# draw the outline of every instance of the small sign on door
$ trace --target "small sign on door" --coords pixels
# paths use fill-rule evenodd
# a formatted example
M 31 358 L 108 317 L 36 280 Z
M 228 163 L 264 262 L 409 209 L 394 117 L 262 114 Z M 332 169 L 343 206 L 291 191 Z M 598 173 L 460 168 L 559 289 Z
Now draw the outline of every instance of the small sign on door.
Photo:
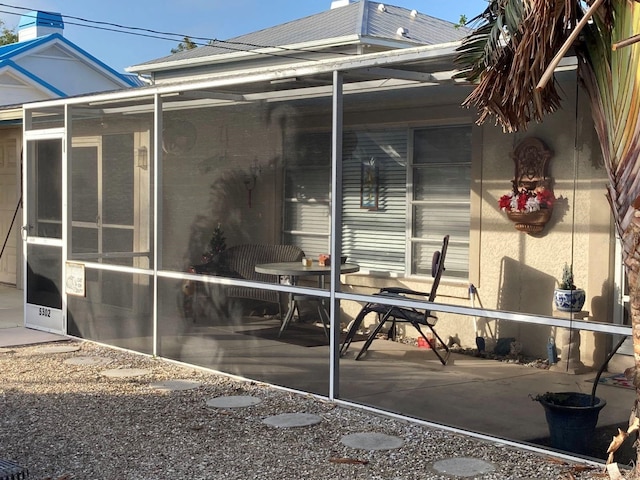
M 85 297 L 85 269 L 84 264 L 70 262 L 66 262 L 65 290 L 68 295 L 80 296 Z

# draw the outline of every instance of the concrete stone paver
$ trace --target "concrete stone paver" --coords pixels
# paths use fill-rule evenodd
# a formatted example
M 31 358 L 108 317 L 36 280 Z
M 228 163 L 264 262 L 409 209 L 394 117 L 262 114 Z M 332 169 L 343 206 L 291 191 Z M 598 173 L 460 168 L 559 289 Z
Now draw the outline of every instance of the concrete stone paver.
M 80 347 L 76 346 L 68 346 L 62 345 L 58 346 L 57 345 L 53 346 L 48 346 L 37 349 L 37 353 L 42 354 L 49 354 L 70 353 L 75 352 L 80 350 Z
M 268 417 L 263 420 L 263 423 L 274 427 L 283 428 L 291 428 L 309 426 L 317 424 L 322 421 L 322 417 L 317 415 L 302 413 L 286 413 Z
M 460 477 L 475 477 L 479 475 L 490 473 L 495 471 L 495 467 L 491 464 L 480 459 L 468 457 L 458 457 L 454 458 L 444 459 L 434 463 L 433 468 L 440 473 Z
M 81 356 L 77 356 L 64 360 L 63 364 L 82 366 L 87 366 L 98 365 L 108 363 L 108 359 L 101 357 Z
M 259 398 L 251 396 L 243 396 L 239 395 L 237 396 L 224 396 L 218 397 L 211 399 L 206 402 L 207 406 L 217 408 L 242 408 L 252 406 L 257 404 L 263 401 Z
M 401 438 L 385 434 L 368 432 L 362 432 L 343 436 L 340 442 L 347 446 L 355 449 L 372 450 L 387 450 L 400 448 L 405 443 Z
M 155 389 L 169 391 L 181 391 L 193 389 L 197 388 L 201 386 L 201 382 L 192 381 L 190 380 L 177 379 L 173 380 L 168 380 L 160 382 L 153 383 L 149 386 Z

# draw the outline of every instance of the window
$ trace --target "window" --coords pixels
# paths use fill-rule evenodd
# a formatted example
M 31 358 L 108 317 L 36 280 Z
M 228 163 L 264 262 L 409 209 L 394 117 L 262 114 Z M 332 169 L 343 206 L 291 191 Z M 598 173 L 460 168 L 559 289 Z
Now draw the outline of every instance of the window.
M 287 150 L 284 170 L 285 194 L 284 205 L 284 224 L 283 241 L 288 244 L 297 245 L 311 258 L 317 257 L 320 253 L 327 253 L 329 249 L 330 218 L 331 150 L 331 138 L 329 133 L 301 134 Z
M 445 276 L 463 279 L 468 278 L 469 268 L 470 197 L 471 157 L 471 127 L 467 125 L 423 128 L 413 131 L 413 161 L 411 167 L 411 176 L 412 184 L 410 201 L 411 228 L 409 246 L 411 254 L 410 273 L 418 275 L 431 275 L 431 255 L 441 244 L 443 236 L 450 234 L 450 240 L 447 255 Z
M 343 253 L 360 266 L 362 272 L 396 276 L 414 275 L 431 277 L 431 254 L 441 246 L 443 237 L 448 234 L 450 238 L 445 276 L 467 280 L 469 273 L 471 143 L 472 129 L 469 125 L 415 129 L 399 128 L 347 131 L 343 139 L 343 221 L 342 225 Z M 329 246 L 330 184 L 330 134 L 301 134 L 290 151 L 298 154 L 288 156 L 285 169 L 284 242 L 300 246 L 310 258 L 327 251 Z M 375 207 L 362 202 L 364 171 L 374 174 L 373 180 L 376 193 Z

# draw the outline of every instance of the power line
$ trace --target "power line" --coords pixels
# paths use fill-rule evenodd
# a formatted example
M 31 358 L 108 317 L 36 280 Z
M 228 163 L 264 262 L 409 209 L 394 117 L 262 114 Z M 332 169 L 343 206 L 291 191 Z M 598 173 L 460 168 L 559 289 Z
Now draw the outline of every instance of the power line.
M 316 53 L 326 53 L 318 50 L 310 50 L 294 49 L 281 46 L 263 45 L 249 43 L 215 39 L 170 32 L 166 32 L 140 27 L 127 26 L 114 23 L 88 19 L 64 14 L 61 14 L 65 19 L 66 24 L 130 35 L 169 41 L 182 41 L 186 38 L 191 39 L 196 46 L 212 46 L 233 51 L 247 52 L 246 48 L 234 48 L 229 45 L 236 45 L 254 48 L 276 48 L 285 52 Z M 262 52 L 263 55 L 301 60 L 309 60 L 308 58 L 304 58 L 293 56 L 288 54 L 268 53 Z M 34 9 L 1 3 L 0 6 L 12 8 L 25 11 L 32 11 Z M 4 13 L 12 15 L 24 15 L 19 13 L 0 10 L 0 13 Z M 343 52 L 333 52 L 339 55 L 352 56 L 352 54 Z M 85 23 L 70 22 L 67 18 L 80 21 Z M 90 23 L 103 26 L 87 25 L 86 23 Z M 207 41 L 204 43 L 192 40 L 198 40 Z M 177 37 L 179 38 L 168 38 L 165 36 Z M 55 13 L 53 12 L 43 12 L 46 13 Z

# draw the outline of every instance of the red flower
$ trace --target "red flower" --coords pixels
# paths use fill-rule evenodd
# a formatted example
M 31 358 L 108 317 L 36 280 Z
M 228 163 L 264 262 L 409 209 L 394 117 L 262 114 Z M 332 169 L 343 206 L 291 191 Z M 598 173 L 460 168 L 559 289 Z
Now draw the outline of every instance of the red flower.
M 551 190 L 542 188 L 538 190 L 532 190 L 522 189 L 519 191 L 514 191 L 500 197 L 498 202 L 501 210 L 517 212 L 530 212 L 542 209 L 548 209 L 552 208 L 555 198 Z
M 536 199 L 540 204 L 541 208 L 552 208 L 555 198 L 552 192 L 546 189 L 542 189 L 536 193 Z

